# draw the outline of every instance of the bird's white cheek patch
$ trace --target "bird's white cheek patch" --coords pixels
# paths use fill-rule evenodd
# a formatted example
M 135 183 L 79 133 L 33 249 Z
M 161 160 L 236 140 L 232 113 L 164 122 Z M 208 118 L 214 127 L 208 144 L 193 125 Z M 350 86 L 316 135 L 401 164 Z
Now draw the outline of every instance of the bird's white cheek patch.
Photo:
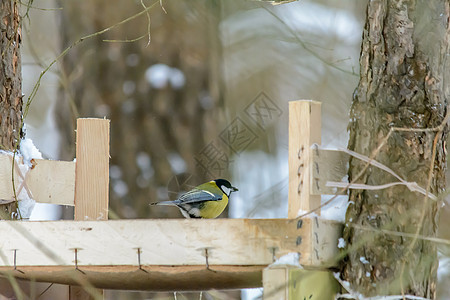
M 231 189 L 227 187 L 222 185 L 221 188 L 224 193 L 228 196 L 230 195 L 231 191 Z

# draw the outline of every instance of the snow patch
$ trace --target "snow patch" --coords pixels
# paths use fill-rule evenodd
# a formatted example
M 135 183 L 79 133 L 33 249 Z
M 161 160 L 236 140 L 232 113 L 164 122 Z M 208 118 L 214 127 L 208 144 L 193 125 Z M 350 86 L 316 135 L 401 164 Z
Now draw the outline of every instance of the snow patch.
M 242 289 L 241 292 L 241 299 L 244 300 L 259 300 L 263 298 L 263 289 L 261 288 L 253 288 L 251 289 Z
M 122 180 L 117 180 L 112 184 L 112 188 L 115 194 L 119 197 L 123 197 L 127 195 L 129 190 L 128 187 L 128 185 Z
M 289 265 L 298 267 L 302 268 L 303 267 L 299 264 L 300 254 L 296 252 L 292 252 L 285 255 L 276 260 L 275 262 L 270 265 L 269 266 L 269 267 L 279 265 Z
M 185 77 L 182 71 L 176 68 L 172 68 L 167 65 L 163 64 L 154 64 L 147 69 L 145 73 L 145 77 L 152 87 L 156 89 L 162 89 L 166 87 L 170 84 L 174 89 L 181 89 L 185 84 Z
M 359 261 L 360 260 L 363 264 L 369 264 L 369 261 L 364 257 L 360 257 Z
M 16 189 L 15 190 L 16 195 L 18 202 L 18 215 L 13 215 L 12 218 L 19 218 L 23 220 L 28 220 L 30 217 L 34 207 L 36 203 L 26 185 L 22 186 L 23 178 L 26 178 L 26 174 L 31 170 L 32 166 L 31 160 L 35 158 L 38 159 L 42 159 L 42 155 L 30 139 L 26 139 L 24 143 L 22 139 L 21 144 L 21 151 L 15 155 L 11 152 L 4 151 L 0 151 L 1 155 L 7 155 L 14 159 L 15 169 L 15 173 L 14 180 Z
M 321 217 L 328 220 L 333 220 L 344 223 L 345 221 L 345 216 L 349 203 L 347 195 L 334 196 L 326 195 L 321 195 L 321 203 L 323 204 L 330 200 L 332 197 L 336 197 L 330 203 L 321 208 Z
M 25 164 L 31 169 L 32 165 L 31 160 L 34 159 L 41 159 L 43 158 L 41 153 L 34 144 L 32 140 L 28 138 L 25 138 L 21 140 L 20 145 L 20 153 L 22 156 Z
M 178 153 L 174 152 L 167 154 L 167 158 L 173 172 L 177 175 L 187 171 L 187 165 L 185 161 Z
M 343 238 L 339 238 L 338 241 L 338 248 L 339 248 L 341 249 L 346 247 L 346 243 L 344 239 Z

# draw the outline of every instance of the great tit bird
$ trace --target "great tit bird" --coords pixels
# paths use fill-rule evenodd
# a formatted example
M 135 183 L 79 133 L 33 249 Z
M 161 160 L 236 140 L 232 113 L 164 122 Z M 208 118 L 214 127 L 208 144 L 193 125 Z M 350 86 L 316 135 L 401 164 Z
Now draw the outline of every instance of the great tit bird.
M 221 214 L 227 205 L 231 193 L 239 190 L 232 186 L 230 182 L 224 179 L 216 179 L 200 185 L 194 188 L 188 192 L 182 195 L 176 201 L 165 201 L 149 204 L 152 205 L 160 205 L 175 206 L 179 208 L 184 217 L 189 218 L 216 218 Z

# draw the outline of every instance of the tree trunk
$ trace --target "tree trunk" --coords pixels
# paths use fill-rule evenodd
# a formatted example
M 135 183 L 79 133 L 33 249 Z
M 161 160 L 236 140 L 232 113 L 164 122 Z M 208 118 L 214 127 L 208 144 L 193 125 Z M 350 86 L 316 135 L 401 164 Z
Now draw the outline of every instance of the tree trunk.
M 349 126 L 350 134 L 349 149 L 370 156 L 388 133 L 392 126 L 413 129 L 432 128 L 441 125 L 447 112 L 449 64 L 446 59 L 449 53 L 449 2 L 445 0 L 373 0 L 368 3 L 366 24 L 364 30 L 360 61 L 360 82 L 354 94 Z M 437 229 L 438 202 L 410 190 L 402 185 L 380 190 L 352 190 L 349 197 L 350 203 L 347 211 L 344 235 L 347 245 L 348 254 L 344 263 L 342 277 L 349 282 L 354 290 L 367 296 L 382 295 L 412 295 L 435 298 L 437 261 L 436 244 L 421 239 L 382 233 L 378 230 L 388 230 L 429 237 L 435 237 Z M 393 132 L 374 159 L 386 165 L 408 182 L 415 182 L 436 196 L 445 189 L 446 152 L 445 143 L 447 132 L 446 127 L 443 132 L 434 131 L 420 132 Z M 366 164 L 356 159 L 350 161 L 349 180 L 371 185 L 379 185 L 399 180 L 371 165 L 358 180 L 357 177 Z M 437 134 L 436 153 L 433 157 L 433 144 Z M 432 170 L 431 179 L 429 183 L 430 166 Z
M 7 0 L 0 0 L 0 51 L 1 55 L 0 60 L 0 150 L 13 151 L 20 137 L 20 131 L 23 101 L 22 100 L 22 92 L 21 57 L 20 53 L 21 39 L 21 33 L 20 18 L 18 6 L 18 2 Z M 15 203 L 0 206 L 0 218 L 3 219 L 17 218 L 17 208 Z

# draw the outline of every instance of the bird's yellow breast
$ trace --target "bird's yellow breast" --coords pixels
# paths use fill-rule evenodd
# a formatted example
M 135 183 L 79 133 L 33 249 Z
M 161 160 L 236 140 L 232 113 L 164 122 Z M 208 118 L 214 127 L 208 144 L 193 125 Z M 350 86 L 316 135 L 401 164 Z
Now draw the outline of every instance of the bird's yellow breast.
M 219 216 L 224 210 L 228 203 L 228 198 L 224 193 L 222 200 L 216 201 L 205 201 L 204 205 L 200 211 L 200 216 L 203 218 L 215 218 Z

